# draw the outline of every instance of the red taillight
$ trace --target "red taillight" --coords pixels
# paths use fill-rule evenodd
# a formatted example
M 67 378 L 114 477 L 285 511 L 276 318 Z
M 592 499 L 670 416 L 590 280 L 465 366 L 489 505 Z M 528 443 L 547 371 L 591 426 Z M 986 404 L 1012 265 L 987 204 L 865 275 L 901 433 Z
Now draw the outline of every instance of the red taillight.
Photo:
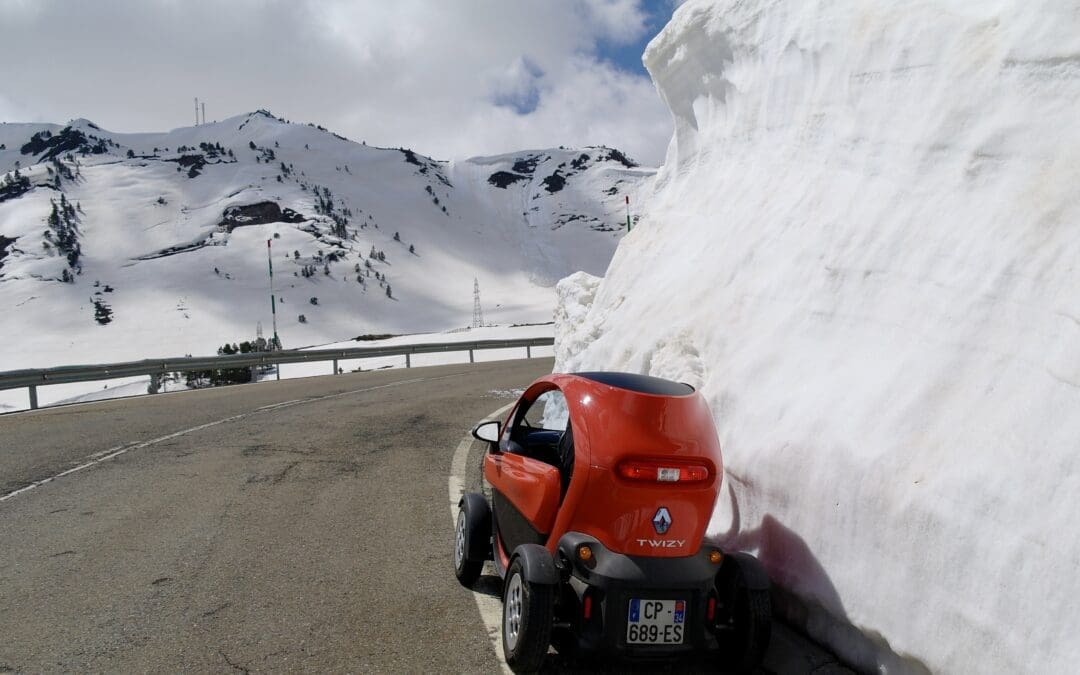
M 707 620 L 711 622 L 715 619 L 716 611 L 716 599 L 713 597 L 709 597 L 707 605 Z
M 702 464 L 665 462 L 653 460 L 625 460 L 618 465 L 617 471 L 620 476 L 628 480 L 667 483 L 689 483 L 702 482 L 708 480 L 710 475 L 709 468 Z
M 592 597 L 589 595 L 585 595 L 583 602 L 583 618 L 587 620 L 591 619 L 592 607 Z

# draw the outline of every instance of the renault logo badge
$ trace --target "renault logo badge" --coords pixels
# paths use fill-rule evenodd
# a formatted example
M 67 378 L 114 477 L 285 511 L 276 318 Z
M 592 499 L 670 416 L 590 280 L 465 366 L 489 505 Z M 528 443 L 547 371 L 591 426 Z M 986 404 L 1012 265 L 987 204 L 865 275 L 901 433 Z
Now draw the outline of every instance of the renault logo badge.
M 672 523 L 672 519 L 668 510 L 666 507 L 660 507 L 652 519 L 652 523 L 657 534 L 663 535 L 668 531 Z

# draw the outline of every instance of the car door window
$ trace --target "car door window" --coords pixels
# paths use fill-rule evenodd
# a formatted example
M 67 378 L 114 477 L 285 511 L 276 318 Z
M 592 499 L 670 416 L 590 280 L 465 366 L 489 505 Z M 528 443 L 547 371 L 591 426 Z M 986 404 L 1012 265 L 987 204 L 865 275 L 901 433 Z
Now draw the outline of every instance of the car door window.
M 524 425 L 530 429 L 554 431 L 563 432 L 566 427 L 568 415 L 565 397 L 560 390 L 551 390 L 540 395 L 525 412 L 522 417 Z
M 568 415 L 565 397 L 560 390 L 551 390 L 542 394 L 525 408 L 516 416 L 507 445 L 507 450 L 517 454 L 522 454 L 558 467 L 558 446 L 567 425 Z

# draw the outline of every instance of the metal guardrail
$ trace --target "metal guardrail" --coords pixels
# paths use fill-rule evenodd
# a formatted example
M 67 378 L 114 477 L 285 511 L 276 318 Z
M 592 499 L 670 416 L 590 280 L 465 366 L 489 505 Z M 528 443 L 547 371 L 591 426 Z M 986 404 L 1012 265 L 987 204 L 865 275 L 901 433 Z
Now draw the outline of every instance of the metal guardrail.
M 531 358 L 531 347 L 554 345 L 554 338 L 524 338 L 520 339 L 457 342 L 297 351 L 288 350 L 207 357 L 180 357 L 95 365 L 76 365 L 0 372 L 0 389 L 29 388 L 31 409 L 38 409 L 37 386 L 101 380 L 144 375 L 150 376 L 174 372 L 245 368 L 291 363 L 333 361 L 333 373 L 338 374 L 338 361 L 390 356 L 406 356 L 406 367 L 411 367 L 411 355 L 468 351 L 470 363 L 474 362 L 474 352 L 481 350 L 515 348 L 526 348 L 526 358 Z

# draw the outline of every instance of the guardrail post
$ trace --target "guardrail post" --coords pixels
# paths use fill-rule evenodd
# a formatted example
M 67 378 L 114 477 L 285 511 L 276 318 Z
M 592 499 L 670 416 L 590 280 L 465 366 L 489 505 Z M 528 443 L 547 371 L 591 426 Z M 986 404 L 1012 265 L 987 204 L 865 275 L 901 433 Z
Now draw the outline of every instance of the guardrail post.
M 32 409 L 39 408 L 36 387 L 57 383 L 91 382 L 97 380 L 157 373 L 159 377 L 176 372 L 250 368 L 256 381 L 259 368 L 274 365 L 275 379 L 282 380 L 281 367 L 284 363 L 333 361 L 336 370 L 341 370 L 341 361 L 404 355 L 406 367 L 412 368 L 411 356 L 415 354 L 468 351 L 470 363 L 476 363 L 475 351 L 487 349 L 509 349 L 525 346 L 527 358 L 532 358 L 531 346 L 549 346 L 554 342 L 552 338 L 525 339 L 403 345 L 388 347 L 366 347 L 341 350 L 323 350 L 308 352 L 277 352 L 266 355 L 233 355 L 210 357 L 178 357 L 167 360 L 147 360 L 95 365 L 64 366 L 46 369 L 27 369 L 0 373 L 0 390 L 27 388 Z
M 338 359 L 334 359 L 333 362 L 333 374 L 338 374 L 339 370 L 338 363 Z
M 251 382 L 258 382 L 257 371 L 257 366 L 252 365 L 254 366 L 250 366 Z

